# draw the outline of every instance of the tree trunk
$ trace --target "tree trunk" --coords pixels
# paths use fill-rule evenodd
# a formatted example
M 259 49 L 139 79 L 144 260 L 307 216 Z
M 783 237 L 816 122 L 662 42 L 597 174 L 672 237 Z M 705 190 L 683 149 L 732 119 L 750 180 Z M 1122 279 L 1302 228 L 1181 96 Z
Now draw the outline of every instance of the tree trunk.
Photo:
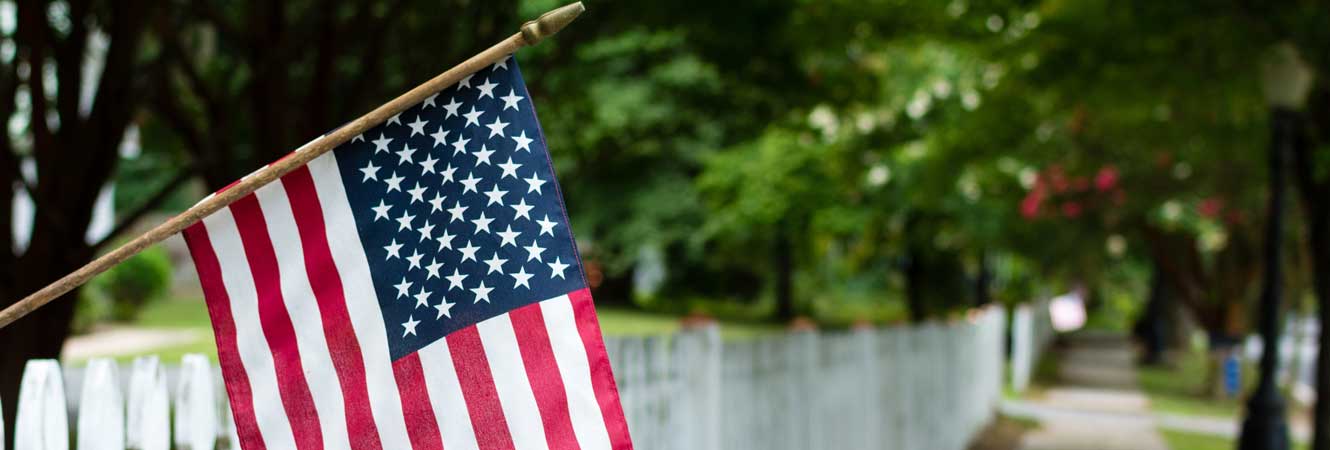
M 798 313 L 795 303 L 793 292 L 793 262 L 792 247 L 788 222 L 783 220 L 777 226 L 777 230 L 774 242 L 773 254 L 775 270 L 775 280 L 776 320 L 783 322 L 788 322 L 796 317 Z
M 1312 248 L 1313 287 L 1318 301 L 1318 315 L 1320 326 L 1318 334 L 1318 351 L 1316 367 L 1315 382 L 1317 397 L 1314 408 L 1314 420 L 1313 450 L 1330 450 L 1330 401 L 1323 401 L 1325 393 L 1330 393 L 1330 332 L 1327 332 L 1327 324 L 1330 324 L 1330 226 L 1330 213 L 1325 206 L 1319 205 L 1307 214 L 1310 230 L 1309 242 Z

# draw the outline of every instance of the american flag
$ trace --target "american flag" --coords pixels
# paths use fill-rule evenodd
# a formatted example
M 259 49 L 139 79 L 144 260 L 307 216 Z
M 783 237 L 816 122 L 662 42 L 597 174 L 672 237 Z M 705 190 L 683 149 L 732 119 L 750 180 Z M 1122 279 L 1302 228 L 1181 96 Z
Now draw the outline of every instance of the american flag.
M 184 232 L 205 293 L 239 441 L 244 449 L 571 449 L 632 448 L 592 303 L 536 113 L 515 62 L 510 57 L 478 72 L 216 213 Z

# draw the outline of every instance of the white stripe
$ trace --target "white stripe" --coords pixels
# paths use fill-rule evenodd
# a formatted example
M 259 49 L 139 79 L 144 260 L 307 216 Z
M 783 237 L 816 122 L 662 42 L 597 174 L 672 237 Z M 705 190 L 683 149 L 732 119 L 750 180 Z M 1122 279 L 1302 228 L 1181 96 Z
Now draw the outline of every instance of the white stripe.
M 318 416 L 325 449 L 350 449 L 343 395 L 324 334 L 320 312 L 314 296 L 304 258 L 304 251 L 288 197 L 281 182 L 267 185 L 255 192 L 276 257 L 283 301 L 292 320 L 302 368 Z
M 525 367 L 521 357 L 516 336 L 508 314 L 503 314 L 481 322 L 476 325 L 491 371 L 494 383 L 515 448 L 519 450 L 547 448 L 547 443 L 537 403 L 527 377 Z
M 611 445 L 603 415 L 595 395 L 586 349 L 578 330 L 570 298 L 566 295 L 539 303 L 549 337 L 555 360 L 567 394 L 569 411 L 574 433 L 582 450 L 610 449 Z
M 290 424 L 281 405 L 273 359 L 260 323 L 255 285 L 234 218 L 229 208 L 222 208 L 204 220 L 209 239 L 218 258 L 223 283 L 231 304 L 231 309 L 235 325 L 238 352 L 251 387 L 254 414 L 263 439 L 268 448 L 296 448 Z
M 369 263 L 359 240 L 350 206 L 333 153 L 329 152 L 307 163 L 313 179 L 323 214 L 331 253 L 341 278 L 349 316 L 362 352 L 371 411 L 377 425 L 383 449 L 406 449 L 411 447 L 403 415 L 401 402 L 390 360 L 386 330 L 369 270 Z
M 440 339 L 417 352 L 421 363 L 425 382 L 444 445 L 446 450 L 474 450 L 479 448 L 466 404 L 446 340 Z

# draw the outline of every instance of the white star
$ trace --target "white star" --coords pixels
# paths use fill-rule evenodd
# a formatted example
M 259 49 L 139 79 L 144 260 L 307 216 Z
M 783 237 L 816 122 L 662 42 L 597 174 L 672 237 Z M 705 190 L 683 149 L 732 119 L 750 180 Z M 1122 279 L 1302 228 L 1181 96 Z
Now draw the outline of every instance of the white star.
M 437 106 L 435 102 L 437 97 L 440 94 L 436 92 L 435 94 L 431 95 L 425 99 L 423 103 L 422 110 L 428 107 L 433 106 Z
M 413 204 L 417 202 L 424 202 L 423 195 L 427 189 L 427 188 L 420 186 L 419 182 L 417 182 L 414 188 L 410 189 L 407 192 L 411 195 L 411 200 L 410 204 Z
M 422 286 L 421 291 L 413 296 L 416 301 L 415 309 L 424 306 L 428 306 L 428 298 L 431 294 L 431 292 L 424 290 Z
M 514 151 L 523 150 L 530 152 L 530 148 L 529 146 L 534 140 L 526 137 L 524 129 L 519 135 L 511 138 L 516 142 L 516 147 Z
M 483 300 L 487 303 L 491 302 L 488 296 L 493 289 L 485 286 L 485 285 L 482 279 L 478 287 L 470 289 L 475 295 L 474 303 L 478 303 Z
M 352 142 L 363 142 L 365 141 L 363 133 L 361 133 L 354 137 L 351 141 Z
M 399 165 L 404 164 L 411 163 L 413 154 L 417 151 L 408 145 L 404 145 L 402 150 L 395 153 L 399 156 Z
M 508 192 L 506 191 L 500 190 L 498 184 L 496 183 L 491 190 L 483 193 L 489 198 L 486 207 L 498 203 L 501 207 L 503 204 L 502 198 Z
M 413 316 L 409 316 L 408 321 L 403 324 L 405 330 L 403 336 L 404 338 L 408 335 L 416 335 L 416 326 L 419 325 L 420 321 L 414 320 Z
M 510 94 L 503 97 L 499 97 L 505 102 L 504 111 L 510 108 L 521 111 L 517 103 L 525 97 L 515 95 L 515 90 L 510 88 Z
M 434 140 L 434 149 L 442 145 L 447 145 L 446 140 L 449 132 L 444 130 L 442 124 L 438 130 L 430 135 Z
M 435 165 L 440 161 L 428 153 L 426 159 L 420 162 L 422 169 L 422 175 L 430 173 L 436 173 Z
M 426 121 L 422 120 L 420 116 L 417 116 L 416 120 L 407 125 L 411 128 L 410 138 L 418 134 L 425 135 L 424 131 L 424 127 L 427 123 Z
M 471 87 L 470 82 L 475 73 L 466 76 L 461 79 L 458 84 L 459 88 L 458 90 L 460 91 L 460 88 L 467 87 L 467 88 Z
M 493 90 L 497 85 L 486 78 L 484 82 L 478 86 L 480 93 L 477 99 L 481 99 L 487 97 L 494 98 Z
M 432 230 L 436 227 L 427 220 L 423 223 L 425 224 L 417 231 L 420 233 L 420 242 L 427 240 L 433 239 L 432 234 Z
M 466 246 L 459 249 L 462 254 L 461 262 L 464 262 L 468 260 L 477 260 L 476 253 L 480 248 L 472 245 L 471 241 L 468 241 Z
M 475 233 L 485 232 L 486 233 L 490 233 L 489 226 L 494 219 L 486 217 L 485 212 L 484 214 L 483 210 L 479 218 L 472 220 L 473 224 L 475 225 L 476 229 Z
M 502 265 L 508 260 L 499 258 L 496 251 L 495 254 L 489 259 L 484 261 L 487 266 L 488 266 L 487 275 L 491 273 L 498 272 L 502 275 Z
M 500 232 L 496 233 L 501 237 L 500 247 L 507 245 L 517 246 L 516 239 L 522 233 L 512 230 L 511 225 L 508 225 L 505 231 Z
M 421 267 L 421 263 L 420 262 L 424 255 L 419 253 L 418 248 L 417 250 L 413 250 L 413 254 L 405 258 L 409 263 L 408 270 L 413 269 L 417 269 Z
M 541 228 L 539 234 L 539 235 L 543 235 L 547 233 L 552 236 L 554 235 L 553 232 L 554 227 L 557 225 L 557 222 L 551 221 L 548 220 L 548 215 L 545 215 L 543 220 L 538 220 L 537 222 Z
M 400 249 L 404 246 L 398 243 L 393 239 L 392 243 L 383 248 L 387 251 L 387 255 L 386 259 L 390 260 L 395 257 L 400 258 Z
M 405 230 L 411 229 L 411 222 L 414 220 L 415 216 L 408 214 L 406 210 L 402 214 L 402 216 L 395 220 L 399 223 L 399 232 Z
M 492 150 L 489 150 L 485 144 L 482 144 L 481 149 L 475 153 L 477 160 L 477 166 L 482 164 L 491 165 L 490 157 L 496 152 Z
M 505 137 L 503 131 L 509 124 L 501 121 L 499 117 L 496 116 L 494 122 L 490 124 L 486 124 L 486 127 L 490 129 L 490 133 L 489 138 L 493 138 L 494 136 Z
M 455 304 L 451 303 L 448 303 L 446 298 L 440 301 L 442 302 L 434 307 L 438 310 L 438 316 L 436 316 L 436 320 L 440 319 L 445 316 L 451 318 L 450 311 Z
M 440 247 L 440 251 L 445 248 L 452 249 L 452 241 L 456 236 L 449 233 L 445 227 L 443 234 L 436 239 L 439 241 Z
M 394 171 L 391 176 L 385 181 L 387 184 L 387 192 L 401 191 L 401 183 L 404 179 L 403 177 L 399 177 Z
M 443 105 L 443 108 L 445 108 L 446 112 L 445 118 L 448 118 L 459 115 L 459 110 L 462 104 L 455 99 L 457 98 L 453 98 L 448 104 Z
M 455 182 L 454 175 L 457 169 L 450 164 L 439 174 L 443 177 L 443 181 L 440 183 Z
M 376 145 L 375 153 L 384 152 L 389 152 L 388 145 L 394 139 L 388 138 L 382 133 L 381 133 L 380 137 L 372 141 Z
M 454 149 L 454 155 L 462 154 L 466 153 L 465 147 L 470 141 L 470 139 L 463 138 L 459 136 L 458 140 L 453 143 L 452 145 Z
M 508 60 L 512 56 L 508 56 L 494 63 L 492 66 L 491 72 L 495 72 L 499 69 L 508 69 L 506 64 Z
M 396 124 L 401 125 L 400 117 L 401 113 L 399 112 L 388 119 L 387 124 Z
M 525 287 L 530 289 L 529 280 L 533 275 L 525 272 L 524 267 L 519 267 L 519 271 L 517 273 L 509 274 L 515 279 L 514 290 L 518 287 Z
M 393 286 L 397 289 L 397 294 L 396 298 L 400 298 L 404 297 L 409 296 L 409 289 L 411 288 L 413 283 L 407 281 L 405 277 L 404 277 L 401 283 Z
M 539 246 L 537 242 L 533 238 L 533 242 L 530 246 L 522 247 L 528 251 L 528 262 L 532 260 L 536 260 L 539 262 L 543 262 L 541 255 L 545 249 Z
M 474 176 L 474 173 L 469 174 L 467 178 L 460 181 L 464 186 L 464 190 L 463 193 L 472 192 L 479 192 L 477 186 L 481 179 Z
M 454 207 L 449 209 L 448 210 L 451 215 L 450 223 L 452 222 L 465 220 L 463 214 L 468 207 L 460 205 L 460 201 L 456 201 Z
M 471 111 L 462 116 L 466 118 L 466 122 L 464 126 L 480 126 L 479 119 L 483 112 L 476 110 L 475 106 L 472 106 Z
M 528 189 L 528 193 L 534 192 L 538 194 L 543 194 L 542 190 L 542 186 L 547 182 L 539 178 L 537 173 L 533 172 L 533 174 L 530 178 L 524 179 L 529 185 Z
M 381 168 L 374 165 L 372 159 L 366 167 L 359 169 L 364 174 L 362 182 L 365 182 L 371 180 L 378 180 L 377 175 L 377 171 Z
M 535 206 L 525 204 L 524 198 L 520 199 L 518 204 L 512 205 L 511 206 L 515 211 L 515 215 L 514 220 L 517 220 L 519 218 L 526 218 L 527 220 L 531 220 L 529 213 Z
M 566 279 L 564 274 L 565 270 L 569 267 L 569 265 L 561 262 L 561 259 L 556 257 L 556 261 L 551 263 L 547 263 L 551 270 L 551 279 L 557 276 L 557 277 L 562 279 Z
M 432 213 L 444 210 L 442 204 L 445 198 L 440 192 L 436 192 L 436 196 L 428 202 L 431 206 L 431 213 Z
M 439 270 L 444 264 L 438 260 L 433 260 L 432 263 L 426 266 L 427 276 L 427 280 L 440 277 Z
M 461 274 L 459 270 L 455 268 L 454 270 L 454 274 L 444 277 L 449 281 L 450 285 L 448 290 L 450 291 L 454 289 L 463 289 L 462 283 L 465 278 L 467 278 L 467 274 Z
M 505 178 L 510 176 L 514 178 L 519 178 L 517 174 L 517 169 L 523 165 L 514 163 L 512 158 L 510 156 L 506 163 L 501 163 L 497 165 L 502 169 L 501 179 Z
M 375 215 L 374 221 L 376 222 L 380 219 L 388 219 L 388 212 L 391 208 L 391 206 L 386 204 L 382 198 L 378 206 L 371 208 L 374 211 Z

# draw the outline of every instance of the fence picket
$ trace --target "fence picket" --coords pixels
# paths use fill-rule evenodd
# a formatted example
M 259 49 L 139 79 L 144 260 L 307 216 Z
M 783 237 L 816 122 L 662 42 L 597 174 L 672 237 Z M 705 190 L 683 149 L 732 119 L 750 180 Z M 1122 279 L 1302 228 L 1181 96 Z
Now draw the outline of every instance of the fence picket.
M 56 360 L 43 359 L 27 361 L 21 381 L 15 431 L 14 450 L 67 450 L 69 446 L 68 437 L 68 413 L 60 364 Z
M 109 359 L 94 359 L 89 361 L 82 374 L 82 386 L 78 407 L 76 448 L 80 450 L 125 450 L 125 406 L 116 362 Z
M 212 367 L 206 356 L 199 354 L 187 354 L 182 358 L 175 399 L 174 434 L 174 441 L 176 448 L 186 448 L 192 450 L 213 450 L 218 433 L 217 397 L 214 392 L 215 386 Z
M 961 450 L 994 416 L 1005 378 L 1006 312 L 991 307 L 960 321 L 885 328 L 860 328 L 844 332 L 804 331 L 739 340 L 722 340 L 718 325 L 696 325 L 670 336 L 606 338 L 606 347 L 617 378 L 624 408 L 635 443 L 642 450 L 718 450 L 840 448 L 886 448 L 908 450 Z M 167 367 L 155 356 L 137 358 L 130 367 L 126 390 L 121 389 L 118 366 L 109 360 L 94 360 L 63 375 L 58 363 L 51 360 L 30 360 L 24 374 L 18 412 L 15 450 L 67 450 L 69 412 L 77 412 L 77 450 L 234 449 L 235 429 L 217 367 L 202 355 L 186 355 L 170 372 L 175 390 L 169 388 Z M 1031 326 L 1014 323 L 1012 333 L 1027 333 L 1029 357 L 1034 360 L 1051 335 L 1038 305 L 1026 311 Z M 77 403 L 66 404 L 66 389 L 81 390 Z

